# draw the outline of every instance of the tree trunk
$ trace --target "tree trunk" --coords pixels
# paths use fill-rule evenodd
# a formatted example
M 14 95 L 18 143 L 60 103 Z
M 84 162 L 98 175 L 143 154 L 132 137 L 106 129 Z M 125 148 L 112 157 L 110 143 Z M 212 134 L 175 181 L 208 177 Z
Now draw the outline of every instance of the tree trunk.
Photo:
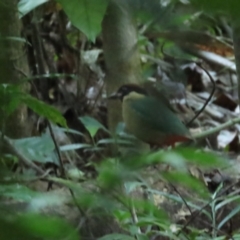
M 106 83 L 107 95 L 118 89 L 118 87 L 125 83 L 137 83 L 141 82 L 140 72 L 140 61 L 137 44 L 137 34 L 134 22 L 132 17 L 131 10 L 128 3 L 128 0 L 110 0 L 106 15 L 103 21 L 102 27 L 103 39 L 104 46 L 103 46 L 106 65 L 107 69 Z M 121 119 L 121 106 L 119 102 L 115 101 L 108 101 L 108 119 L 109 129 L 114 132 L 117 124 Z
M 1 71 L 0 84 L 19 84 L 21 79 L 24 77 L 24 74 L 28 75 L 29 72 L 28 67 L 26 53 L 24 49 L 24 43 L 17 38 L 21 38 L 21 29 L 22 25 L 18 15 L 17 5 L 18 1 L 16 0 L 3 0 L 0 5 L 0 34 L 1 32 L 0 47 L 1 50 L 0 55 L 0 65 Z M 27 120 L 27 110 L 25 106 L 20 106 L 10 117 L 4 118 L 5 113 L 3 112 L 1 113 L 0 124 L 1 128 L 0 131 L 5 132 L 3 133 L 12 138 L 19 138 L 27 135 L 27 128 L 26 124 Z M 21 90 L 26 92 L 27 85 L 25 84 L 21 86 Z M 1 106 L 3 102 L 0 105 Z

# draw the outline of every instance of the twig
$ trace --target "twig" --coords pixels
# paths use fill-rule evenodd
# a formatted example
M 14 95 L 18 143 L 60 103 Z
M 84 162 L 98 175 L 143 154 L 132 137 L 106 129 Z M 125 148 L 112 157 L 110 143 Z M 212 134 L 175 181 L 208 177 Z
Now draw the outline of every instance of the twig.
M 42 174 L 40 175 L 45 175 L 45 172 L 40 168 L 32 161 L 27 158 L 16 148 L 15 147 L 13 144 L 11 139 L 4 135 L 0 132 L 0 133 L 3 137 L 3 141 L 6 143 L 7 147 L 9 147 L 11 153 L 17 156 L 19 160 L 20 161 L 25 165 L 37 171 L 37 173 Z
M 180 197 L 185 205 L 189 211 L 191 215 L 193 214 L 191 210 L 191 209 L 188 204 L 184 198 L 174 185 L 171 183 L 170 184 L 170 185 L 174 190 Z
M 194 139 L 198 139 L 207 137 L 222 130 L 226 128 L 234 125 L 235 124 L 240 123 L 240 117 L 238 117 L 233 119 L 232 119 L 227 122 L 220 125 L 214 128 L 212 128 L 208 130 L 201 133 L 197 134 L 193 136 Z
M 209 97 L 206 101 L 203 106 L 195 115 L 186 125 L 188 126 L 191 125 L 194 120 L 196 120 L 197 117 L 203 112 L 207 105 L 210 101 L 215 91 L 215 83 L 213 79 L 206 69 L 203 67 L 202 67 L 200 63 L 196 62 L 194 63 L 201 68 L 208 76 L 213 86 L 211 93 Z M 165 53 L 164 50 L 164 44 L 166 43 L 163 43 L 161 47 L 161 51 L 164 56 L 166 56 L 171 59 L 175 60 L 179 60 L 181 59 L 177 59 L 177 58 Z
M 201 66 L 200 64 L 196 63 L 197 65 L 198 66 L 207 74 L 209 78 L 212 83 L 213 87 L 210 95 L 202 107 L 192 119 L 186 124 L 187 126 L 191 125 L 196 118 L 202 113 L 210 101 L 215 91 L 215 83 L 213 79 L 206 69 Z
M 214 53 L 197 49 L 194 49 L 193 47 L 186 44 L 184 46 L 182 43 L 181 47 L 184 51 L 199 58 L 200 58 L 206 62 L 210 63 L 211 64 L 217 65 L 226 69 L 235 74 L 236 72 L 236 67 L 235 63 L 231 61 L 226 58 Z
M 61 156 L 59 147 L 56 141 L 50 121 L 47 119 L 46 118 L 47 126 L 48 126 L 51 137 L 54 143 L 55 148 L 58 156 L 61 168 L 61 175 L 62 177 L 66 175 L 64 169 L 62 158 Z M 33 86 L 33 88 L 38 99 L 39 101 L 40 99 L 40 97 L 37 91 L 35 84 L 31 81 L 30 81 Z M 28 77 L 24 72 L 19 69 L 18 69 L 14 66 L 16 70 L 20 72 L 23 76 Z
M 54 134 L 53 131 L 50 121 L 47 118 L 46 122 L 47 120 L 47 125 L 49 129 L 51 137 L 54 143 L 55 148 L 57 153 L 61 168 L 61 175 L 62 177 L 66 177 L 65 169 L 64 168 L 63 161 L 61 156 L 59 147 L 58 145 Z

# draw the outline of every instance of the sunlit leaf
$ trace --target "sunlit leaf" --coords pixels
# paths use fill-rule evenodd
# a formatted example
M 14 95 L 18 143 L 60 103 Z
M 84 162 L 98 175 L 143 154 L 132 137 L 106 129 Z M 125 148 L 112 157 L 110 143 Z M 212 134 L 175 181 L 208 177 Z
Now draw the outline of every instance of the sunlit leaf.
M 65 145 L 60 147 L 60 151 L 69 151 L 86 148 L 90 148 L 93 147 L 89 144 L 84 144 L 84 143 L 82 144 L 73 144 Z
M 91 117 L 87 116 L 83 116 L 85 117 L 80 117 L 79 119 L 82 123 L 84 126 L 88 131 L 91 137 L 93 138 L 100 129 L 105 130 L 103 131 L 108 132 L 108 130 L 99 122 L 95 119 Z
M 18 3 L 18 10 L 20 14 L 20 17 L 22 17 L 40 5 L 48 1 L 49 0 L 20 0 Z
M 21 97 L 21 101 L 26 104 L 29 108 L 39 115 L 45 117 L 52 122 L 60 125 L 66 127 L 66 121 L 65 119 L 56 108 L 53 107 L 48 105 L 41 101 L 29 95 L 26 94 Z
M 96 36 L 100 33 L 101 29 L 101 23 L 102 21 L 107 8 L 108 2 L 108 0 L 70 0 L 72 1 L 64 0 L 58 0 L 58 1 L 62 6 L 64 10 L 73 24 L 74 25 L 86 35 L 91 41 L 95 41 Z
M 125 139 L 121 139 L 117 138 L 118 139 L 111 138 L 107 138 L 109 139 L 101 139 L 96 143 L 99 145 L 104 144 L 108 145 L 106 144 L 114 144 L 129 145 L 134 145 L 132 141 L 130 140 Z
M 66 169 L 66 174 L 68 177 L 68 178 L 76 181 L 76 180 L 80 181 L 78 180 L 83 180 L 85 179 L 85 175 L 84 172 L 83 172 L 76 168 L 72 168 L 67 170 Z

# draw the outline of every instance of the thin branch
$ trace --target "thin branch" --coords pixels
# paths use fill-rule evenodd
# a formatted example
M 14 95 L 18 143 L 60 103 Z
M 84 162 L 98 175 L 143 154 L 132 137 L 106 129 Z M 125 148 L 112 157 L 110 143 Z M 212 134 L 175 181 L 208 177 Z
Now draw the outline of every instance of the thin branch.
M 196 63 L 197 65 L 198 66 L 207 74 L 209 78 L 212 83 L 213 87 L 210 95 L 202 107 L 197 113 L 186 125 L 188 126 L 192 124 L 195 119 L 196 121 L 196 119 L 204 110 L 212 98 L 215 91 L 215 83 L 213 79 L 206 69 L 201 66 L 200 64 Z
M 171 183 L 170 184 L 170 185 L 174 190 L 180 197 L 185 205 L 189 211 L 191 215 L 193 214 L 192 211 L 187 202 L 182 195 L 175 186 Z
M 213 86 L 211 93 L 209 97 L 206 101 L 203 106 L 196 114 L 186 125 L 188 126 L 192 124 L 195 119 L 196 121 L 196 119 L 204 110 L 210 101 L 215 91 L 216 85 L 215 87 L 215 83 L 212 77 L 211 76 L 205 68 L 201 66 L 201 64 L 197 62 L 194 63 L 201 68 L 208 76 Z M 176 60 L 181 60 L 168 54 L 164 52 L 164 44 L 166 43 L 163 43 L 161 47 L 161 51 L 163 55 L 171 59 Z
M 63 161 L 61 155 L 60 150 L 58 145 L 54 134 L 53 131 L 50 121 L 47 118 L 46 122 L 47 120 L 47 125 L 49 129 L 51 137 L 54 143 L 55 148 L 57 153 L 61 168 L 61 175 L 62 177 L 66 177 L 65 169 L 64 168 Z
M 9 149 L 11 153 L 17 156 L 19 160 L 20 161 L 26 166 L 27 166 L 35 170 L 38 174 L 45 175 L 45 172 L 40 168 L 32 161 L 25 157 L 14 145 L 11 139 L 4 135 L 0 132 L 0 133 L 3 137 L 3 140 Z
M 221 124 L 220 125 L 216 127 L 195 135 L 192 137 L 195 139 L 205 138 L 222 130 L 232 126 L 238 123 L 240 123 L 240 117 L 238 117 L 233 119 L 232 119 L 225 123 Z

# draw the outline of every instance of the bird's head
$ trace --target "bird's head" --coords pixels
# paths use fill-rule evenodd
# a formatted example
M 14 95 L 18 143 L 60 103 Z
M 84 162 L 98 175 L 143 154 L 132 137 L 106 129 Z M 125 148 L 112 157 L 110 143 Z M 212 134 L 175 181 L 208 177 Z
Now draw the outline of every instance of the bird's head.
M 139 86 L 135 84 L 127 84 L 123 85 L 119 88 L 117 92 L 112 93 L 108 98 L 111 99 L 120 99 L 122 101 L 124 97 L 128 95 L 133 92 L 144 95 L 148 95 L 147 94 L 146 90 Z

